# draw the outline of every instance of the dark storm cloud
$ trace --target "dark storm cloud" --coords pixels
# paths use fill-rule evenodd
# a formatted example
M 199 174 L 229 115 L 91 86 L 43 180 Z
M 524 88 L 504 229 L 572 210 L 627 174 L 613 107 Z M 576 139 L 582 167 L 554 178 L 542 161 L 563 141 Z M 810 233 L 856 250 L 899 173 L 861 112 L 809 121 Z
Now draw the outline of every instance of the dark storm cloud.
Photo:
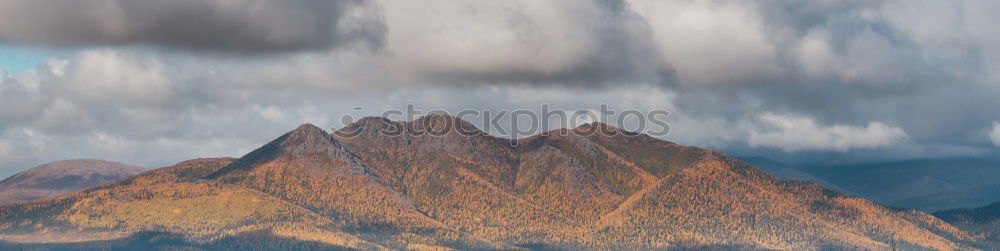
M 33 45 L 67 46 L 76 47 L 141 44 L 186 49 L 230 51 L 251 53 L 326 49 L 341 44 L 359 42 L 375 47 L 380 45 L 385 28 L 381 23 L 376 9 L 364 0 L 288 0 L 284 1 L 254 0 L 80 0 L 71 1 L 51 0 L 0 0 L 0 40 Z M 371 11 L 361 18 L 351 18 L 353 12 Z

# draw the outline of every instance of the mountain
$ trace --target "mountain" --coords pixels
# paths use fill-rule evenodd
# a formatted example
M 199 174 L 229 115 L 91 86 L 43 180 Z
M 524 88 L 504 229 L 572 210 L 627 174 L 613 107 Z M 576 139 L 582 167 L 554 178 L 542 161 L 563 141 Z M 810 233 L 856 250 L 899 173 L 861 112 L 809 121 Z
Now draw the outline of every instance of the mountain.
M 212 173 L 233 162 L 233 158 L 188 160 L 171 167 L 157 169 L 129 178 L 58 198 L 0 206 L 0 236 L 9 242 L 40 246 L 46 248 L 71 249 L 91 246 L 104 247 L 122 243 L 126 247 L 142 246 L 144 250 L 156 247 L 167 249 L 174 247 L 181 249 L 215 243 L 226 249 L 238 249 L 246 247 L 277 248 L 290 243 L 281 241 L 295 235 L 295 245 L 320 246 L 336 243 L 336 247 L 362 248 L 375 246 L 348 234 L 316 228 L 333 224 L 329 220 L 303 208 L 258 191 L 201 179 L 205 173 Z M 247 242 L 241 238 L 252 237 L 253 242 Z M 87 245 L 65 244 L 67 243 L 83 243 Z M 210 250 L 220 246 L 209 246 Z
M 981 206 L 1000 199 L 1000 195 L 989 191 L 989 188 L 1000 185 L 1000 164 L 980 159 L 934 159 L 851 165 L 816 166 L 798 169 L 842 188 L 844 192 L 873 200 L 890 205 L 927 211 L 931 211 L 962 206 Z
M 774 176 L 783 179 L 816 183 L 824 187 L 851 195 L 863 197 L 884 204 L 930 212 L 953 208 L 965 208 L 982 206 L 1000 200 L 1000 164 L 982 159 L 952 159 L 916 160 L 880 163 L 841 165 L 813 165 L 793 166 L 763 157 L 756 156 L 739 158 Z
M 850 193 L 850 191 L 820 178 L 784 163 L 763 157 L 757 156 L 751 157 L 743 157 L 739 159 L 748 163 L 766 172 L 770 175 L 779 178 L 787 180 L 809 182 L 818 184 L 826 188 L 845 193 Z
M 901 205 L 905 205 L 911 208 L 919 209 L 925 211 L 937 211 L 949 209 L 982 207 L 996 201 L 1000 201 L 1000 184 L 991 185 L 948 191 L 898 200 L 891 202 L 894 204 Z
M 86 189 L 107 182 L 135 175 L 145 171 L 143 168 L 116 162 L 90 159 L 76 159 L 52 162 L 26 170 L 0 181 L 0 203 L 13 203 L 53 197 Z
M 74 248 L 73 243 L 125 247 L 197 249 L 541 249 L 886 249 L 890 248 L 963 249 L 976 239 L 951 225 L 922 212 L 889 208 L 807 183 L 777 179 L 744 162 L 709 150 L 683 146 L 598 123 L 553 131 L 520 140 L 493 137 L 457 118 L 433 114 L 407 123 L 367 117 L 330 134 L 307 123 L 238 159 L 206 159 L 189 161 L 58 198 L 0 206 L 0 247 L 20 244 L 31 247 Z
M 989 248 L 995 250 L 1000 248 L 1000 202 L 995 202 L 989 205 L 977 208 L 967 209 L 955 209 L 936 212 L 934 215 L 944 220 L 973 234 L 980 235 L 988 244 Z

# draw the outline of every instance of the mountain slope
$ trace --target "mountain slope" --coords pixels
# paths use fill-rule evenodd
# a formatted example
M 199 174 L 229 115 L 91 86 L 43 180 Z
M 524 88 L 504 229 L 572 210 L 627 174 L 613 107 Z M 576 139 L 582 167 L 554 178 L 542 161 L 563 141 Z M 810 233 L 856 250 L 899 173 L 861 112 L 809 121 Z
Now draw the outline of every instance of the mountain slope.
M 768 176 L 759 170 L 726 156 L 715 155 L 676 175 L 668 177 L 655 188 L 646 193 L 633 205 L 597 231 L 611 240 L 628 233 L 641 233 L 632 236 L 630 242 L 649 243 L 673 241 L 690 245 L 717 245 L 774 249 L 836 248 L 887 249 L 892 243 L 911 248 L 953 249 L 958 246 L 950 240 L 969 238 L 963 232 L 921 212 L 890 209 L 860 198 L 849 197 L 814 185 L 778 180 Z M 626 241 L 620 245 L 631 245 Z
M 845 193 L 851 192 L 839 186 L 791 166 L 786 164 L 763 157 L 756 156 L 754 157 L 750 157 L 738 158 L 766 172 L 770 175 L 779 178 L 787 180 L 809 182 L 818 184 L 826 188 Z
M 516 176 L 515 165 L 517 151 L 508 145 L 509 141 L 485 135 L 465 122 L 447 116 L 429 116 L 410 122 L 396 122 L 378 118 L 365 118 L 334 133 L 338 142 L 342 142 L 347 149 L 356 154 L 371 171 L 412 202 L 415 210 L 423 212 L 434 220 L 481 238 L 500 239 L 515 239 L 526 238 L 518 233 L 531 234 L 541 230 L 527 222 L 533 219 L 540 219 L 549 215 L 535 204 L 513 194 Z
M 144 232 L 164 232 L 163 236 L 181 234 L 180 242 L 196 244 L 209 242 L 264 230 L 270 234 L 257 237 L 266 240 L 281 236 L 296 236 L 301 241 L 306 241 L 311 236 L 324 236 L 310 240 L 341 247 L 377 247 L 352 235 L 332 230 L 323 230 L 334 223 L 310 211 L 257 191 L 210 181 L 191 175 L 193 170 L 216 170 L 231 163 L 233 159 L 200 159 L 180 163 L 172 167 L 157 169 L 135 177 L 102 185 L 98 187 L 62 197 L 25 203 L 0 206 L 0 230 L 3 234 L 0 241 L 55 243 L 90 241 L 90 242 L 134 238 L 136 234 Z
M 950 159 L 916 160 L 881 163 L 795 167 L 761 157 L 751 157 L 742 159 L 774 176 L 785 179 L 812 182 L 851 195 L 859 196 L 889 205 L 920 210 L 927 212 L 951 208 L 981 206 L 1000 199 L 1000 193 L 995 192 L 1000 183 L 1000 164 L 980 159 Z
M 111 181 L 132 176 L 145 171 L 143 168 L 116 162 L 88 159 L 76 159 L 52 162 L 26 170 L 0 181 L 0 203 L 13 203 L 53 197 L 78 191 Z
M 453 118 L 433 116 L 406 123 L 376 118 L 364 119 L 335 133 L 335 138 L 362 159 L 374 173 L 393 173 L 398 188 L 405 190 L 421 211 L 450 225 L 455 225 L 483 239 L 499 239 L 518 246 L 559 248 L 612 247 L 656 248 L 715 245 L 793 249 L 825 246 L 855 248 L 888 248 L 891 242 L 913 247 L 948 249 L 960 246 L 953 240 L 968 240 L 968 235 L 924 213 L 891 209 L 860 199 L 848 197 L 813 185 L 776 180 L 746 164 L 707 150 L 682 146 L 641 135 L 624 132 L 600 123 L 589 124 L 573 130 L 559 130 L 515 142 L 488 136 L 476 130 L 463 130 L 435 135 L 420 134 L 427 124 L 456 123 L 452 128 L 466 128 L 466 124 Z M 755 226 L 739 231 L 743 235 L 731 236 L 741 226 Z M 509 183 L 513 176 L 513 189 L 504 189 Z M 475 170 L 495 170 L 486 175 Z M 431 192 L 432 197 L 420 196 Z
M 977 208 L 965 209 L 955 209 L 942 211 L 934 213 L 934 215 L 952 224 L 973 234 L 980 235 L 985 241 L 988 248 L 995 250 L 1000 248 L 1000 202 L 996 202 L 989 205 Z
M 1000 176 L 1000 164 L 974 159 L 940 159 L 936 160 L 919 160 L 885 163 L 854 165 L 842 165 L 826 167 L 816 167 L 805 170 L 819 177 L 865 196 L 878 200 L 891 200 L 909 197 L 931 194 L 944 191 L 997 184 Z
M 1000 184 L 992 185 L 942 192 L 892 201 L 891 204 L 902 205 L 924 211 L 936 211 L 959 208 L 972 208 L 985 206 L 993 202 L 1000 201 Z
M 236 242 L 284 243 L 288 240 L 305 242 L 316 241 L 335 246 L 367 249 L 402 248 L 513 249 L 517 248 L 570 249 L 665 249 L 711 247 L 769 249 L 884 249 L 892 246 L 933 249 L 962 249 L 972 238 L 950 225 L 921 212 L 887 208 L 863 199 L 851 197 L 811 184 L 778 180 L 745 163 L 705 149 L 686 147 L 598 123 L 554 131 L 518 141 L 493 137 L 454 117 L 436 115 L 402 123 L 381 118 L 365 118 L 330 135 L 312 125 L 303 125 L 239 159 L 209 159 L 192 161 L 59 198 L 0 207 L 0 239 L 17 242 L 116 239 L 141 239 L 141 233 L 155 231 L 195 246 L 216 245 L 217 241 L 264 231 L 264 239 L 240 239 Z
M 321 129 L 309 124 L 305 124 L 241 158 L 207 177 L 218 181 L 264 192 L 332 219 L 350 230 L 370 234 L 369 238 L 397 246 L 405 246 L 405 235 L 419 233 L 454 246 L 465 247 L 474 247 L 478 244 L 476 240 L 463 238 L 460 234 L 438 221 L 428 217 L 416 208 L 411 200 L 392 188 L 377 177 L 352 154 Z

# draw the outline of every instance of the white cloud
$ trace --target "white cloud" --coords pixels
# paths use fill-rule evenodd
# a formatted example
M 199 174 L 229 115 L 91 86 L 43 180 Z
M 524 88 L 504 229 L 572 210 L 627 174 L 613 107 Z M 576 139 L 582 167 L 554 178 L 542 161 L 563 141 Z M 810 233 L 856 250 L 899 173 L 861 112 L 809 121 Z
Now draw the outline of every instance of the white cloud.
M 1000 121 L 996 121 L 995 123 L 994 121 L 993 127 L 990 134 L 990 138 L 992 142 L 995 146 L 1000 146 Z
M 899 68 L 897 61 L 902 58 L 892 54 L 895 49 L 884 36 L 869 29 L 865 29 L 847 43 L 843 57 L 845 62 L 839 72 L 839 76 L 844 82 L 851 83 L 863 83 L 871 85 L 878 85 L 895 84 L 902 80 L 903 74 L 903 70 Z
M 0 164 L 4 160 L 8 159 L 11 151 L 13 147 L 12 148 L 12 143 L 8 140 L 6 140 L 0 139 Z
M 68 66 L 69 62 L 68 60 L 64 59 L 51 59 L 46 62 L 46 65 L 51 72 L 53 74 L 60 77 L 64 76 L 66 71 L 66 67 Z
M 817 28 L 809 31 L 806 35 L 802 37 L 794 51 L 796 55 L 798 64 L 805 74 L 814 77 L 826 77 L 835 73 L 836 69 L 840 68 L 840 63 L 832 44 L 829 42 L 831 35 L 829 31 L 825 29 Z
M 50 150 L 59 144 L 53 144 L 55 140 L 51 137 L 32 129 L 18 129 L 16 130 L 10 130 L 0 131 L 0 167 L 1 167 L 20 161 L 33 159 L 45 154 L 51 154 Z M 5 171 L 2 167 L 0 171 Z
M 2 67 L 0 67 L 0 95 L 1 97 L 3 93 L 9 77 L 7 71 Z
M 232 49 L 214 39 L 152 41 L 144 35 L 160 35 L 152 28 L 128 36 L 126 41 L 106 41 L 116 26 L 104 22 L 97 36 L 53 54 L 63 58 L 46 62 L 33 71 L 0 74 L 0 142 L 7 142 L 8 154 L 0 157 L 0 163 L 36 163 L 84 154 L 150 165 L 249 149 L 305 121 L 330 126 L 357 103 L 380 109 L 410 103 L 449 110 L 514 108 L 535 109 L 539 102 L 590 110 L 602 102 L 623 108 L 670 109 L 671 141 L 723 150 L 751 145 L 765 151 L 835 151 L 903 145 L 959 144 L 968 137 L 967 146 L 983 147 L 983 122 L 967 118 L 998 118 L 1000 66 L 1000 33 L 991 32 L 997 22 L 997 1 L 787 1 L 630 0 L 620 6 L 614 1 L 559 0 L 469 1 L 464 2 L 382 0 L 339 14 L 336 31 L 365 30 L 384 20 L 384 31 L 371 38 L 386 42 L 370 50 L 310 36 L 312 29 L 331 30 L 325 25 L 305 27 L 289 22 L 268 22 L 290 13 L 315 14 L 314 8 L 265 8 L 289 3 L 262 3 L 244 10 L 256 10 L 265 15 L 244 15 L 242 11 L 221 17 L 261 28 L 265 37 Z M 24 150 L 24 129 L 59 140 L 45 153 Z M 260 46 L 270 54 L 239 53 Z M 579 78 L 586 86 L 560 80 L 567 76 Z M 115 16 L 78 16 L 87 20 L 109 17 L 116 24 Z M 58 23 L 48 23 L 49 28 L 67 30 Z M 297 38 L 305 44 L 272 39 Z M 119 149 L 122 153 L 101 153 L 97 146 L 108 151 Z M 511 82 L 534 85 L 496 85 Z M 151 159 L 144 153 L 162 153 Z
M 763 123 L 773 127 L 773 130 L 754 130 L 750 132 L 749 144 L 754 147 L 768 147 L 779 148 L 788 152 L 792 152 L 808 150 L 837 151 L 845 152 L 854 149 L 877 148 L 891 146 L 908 138 L 906 132 L 901 128 L 890 126 L 878 121 L 869 122 L 866 127 L 858 127 L 843 125 L 823 126 L 818 124 L 811 118 L 767 113 L 760 118 Z
M 899 66 L 899 56 L 894 54 L 894 48 L 885 37 L 868 29 L 863 30 L 851 38 L 839 49 L 835 47 L 833 36 L 827 28 L 815 28 L 799 39 L 797 47 L 793 51 L 796 62 L 804 75 L 815 78 L 835 77 L 845 83 L 852 84 L 857 83 L 875 86 L 889 85 L 898 83 L 903 77 L 903 70 Z
M 254 105 L 253 108 L 262 118 L 272 121 L 280 121 L 286 119 L 285 113 L 280 107 L 274 106 L 266 106 Z
M 118 51 L 117 50 L 85 50 L 75 57 L 68 71 L 60 69 L 67 66 L 53 68 L 52 72 L 56 75 L 54 79 L 58 79 L 66 82 L 58 83 L 60 89 L 66 88 L 67 95 L 77 95 L 81 98 L 93 102 L 103 102 L 110 98 L 122 103 L 131 104 L 155 105 L 170 102 L 174 99 L 171 80 L 167 76 L 162 63 L 154 58 L 143 58 Z M 66 78 L 61 78 L 61 72 L 66 74 Z
M 460 2 L 436 0 L 422 1 L 384 0 L 379 2 L 384 8 L 386 23 L 390 28 L 387 34 L 387 40 L 391 61 L 401 73 L 440 72 L 467 72 L 481 74 L 493 74 L 531 72 L 550 74 L 568 70 L 582 63 L 599 50 L 602 10 L 596 6 L 596 1 L 557 0 L 553 1 L 518 0 L 510 1 L 477 0 Z
M 138 131 L 156 128 L 171 118 L 171 113 L 177 113 L 178 98 L 177 92 L 190 85 L 176 82 L 168 77 L 165 67 L 158 59 L 112 49 L 83 50 L 67 59 L 54 58 L 39 66 L 37 71 L 18 72 L 4 84 L 0 97 L 0 128 L 23 126 L 40 130 L 67 132 L 96 127 L 105 129 L 134 127 L 129 131 Z M 152 130 L 146 132 L 154 134 L 164 132 Z
M 48 129 L 64 127 L 68 125 L 79 128 L 87 128 L 93 125 L 95 121 L 90 117 L 89 112 L 77 105 L 63 98 L 56 98 L 50 102 L 51 104 L 38 114 L 37 121 L 33 124 L 40 129 Z
M 752 4 L 744 2 L 632 0 L 630 3 L 639 14 L 644 17 L 652 29 L 653 37 L 667 66 L 676 72 L 683 83 L 706 84 L 717 84 L 773 76 L 781 71 L 777 64 L 778 55 L 770 34 L 761 17 Z

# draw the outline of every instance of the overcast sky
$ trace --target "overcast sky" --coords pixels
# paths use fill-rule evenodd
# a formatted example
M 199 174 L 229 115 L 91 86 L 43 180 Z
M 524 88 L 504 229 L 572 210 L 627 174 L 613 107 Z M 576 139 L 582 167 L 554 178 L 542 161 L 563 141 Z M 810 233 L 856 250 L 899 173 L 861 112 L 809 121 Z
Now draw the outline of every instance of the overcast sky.
M 899 0 L 895 1 L 814 0 L 728 1 L 648 0 L 607 1 L 571 0 L 477 0 L 467 1 L 341 0 L 77 0 L 0 0 L 0 177 L 46 162 L 71 158 L 100 158 L 157 168 L 196 157 L 239 156 L 306 121 L 328 129 L 342 126 L 342 115 L 370 115 L 411 104 L 423 109 L 536 109 L 544 102 L 555 108 L 595 110 L 603 103 L 614 109 L 669 110 L 671 131 L 664 139 L 741 155 L 763 155 L 794 162 L 869 161 L 921 158 L 997 156 L 1000 151 L 1000 59 L 1000 1 Z

